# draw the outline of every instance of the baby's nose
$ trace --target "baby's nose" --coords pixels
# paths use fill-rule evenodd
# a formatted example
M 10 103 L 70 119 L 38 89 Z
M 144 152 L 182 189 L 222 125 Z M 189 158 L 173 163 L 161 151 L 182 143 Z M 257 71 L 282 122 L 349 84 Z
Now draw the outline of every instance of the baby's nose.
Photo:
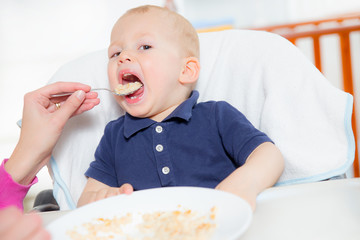
M 122 63 L 127 62 L 131 62 L 131 59 L 130 58 L 127 58 L 123 59 L 119 59 L 119 62 Z
M 119 62 L 119 63 L 130 62 L 132 61 L 129 55 L 128 53 L 127 55 L 127 53 L 123 51 L 123 52 L 120 53 Z

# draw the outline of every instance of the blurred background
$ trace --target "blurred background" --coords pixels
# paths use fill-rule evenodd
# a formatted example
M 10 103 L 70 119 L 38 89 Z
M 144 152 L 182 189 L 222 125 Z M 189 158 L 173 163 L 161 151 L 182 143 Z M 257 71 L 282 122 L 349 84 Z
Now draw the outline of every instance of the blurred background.
M 359 24 L 360 18 L 360 0 L 352 0 L 225 0 L 221 1 L 211 0 L 176 0 L 172 1 L 160 0 L 54 0 L 0 0 L 0 110 L 1 114 L 0 135 L 0 159 L 9 157 L 17 142 L 19 135 L 19 130 L 16 123 L 22 116 L 23 95 L 46 84 L 60 66 L 87 53 L 101 49 L 107 48 L 111 29 L 115 22 L 127 9 L 145 4 L 150 4 L 169 7 L 177 11 L 188 19 L 201 32 L 233 28 L 250 29 L 257 28 L 269 30 L 268 26 L 292 24 L 311 21 L 349 17 L 347 25 Z M 342 82 L 341 53 L 337 46 L 341 40 L 338 35 L 326 35 L 320 40 L 323 47 L 321 53 L 322 58 L 321 70 L 331 83 L 340 88 L 344 87 Z M 360 83 L 360 31 L 355 31 L 350 35 L 353 79 L 355 86 Z M 318 59 L 313 53 L 315 47 L 312 38 L 296 39 L 296 44 L 314 64 L 318 64 Z M 38 175 L 40 181 L 30 191 L 28 195 L 29 203 L 40 190 L 52 187 L 51 180 L 45 168 Z M 337 27 L 340 21 L 331 21 L 327 27 Z M 302 27 L 307 31 L 313 31 L 314 25 Z M 288 26 L 279 31 L 294 30 Z M 348 16 L 358 16 L 353 18 Z

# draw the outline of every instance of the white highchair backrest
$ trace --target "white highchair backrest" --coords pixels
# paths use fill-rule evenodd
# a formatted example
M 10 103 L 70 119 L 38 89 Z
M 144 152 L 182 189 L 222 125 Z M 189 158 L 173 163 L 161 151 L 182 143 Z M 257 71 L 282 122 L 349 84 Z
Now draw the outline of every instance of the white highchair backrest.
M 259 31 L 239 30 L 225 31 L 199 34 L 201 50 L 200 58 L 201 70 L 197 86 L 200 96 L 199 101 L 214 100 L 226 100 L 246 115 L 255 127 L 268 134 L 280 149 L 286 161 L 284 172 L 276 185 L 281 185 L 317 181 L 345 173 L 354 160 L 354 141 L 351 125 L 351 118 L 353 101 L 352 96 L 332 86 L 295 46 L 278 35 Z M 110 94 L 99 92 L 101 104 L 94 109 L 82 115 L 70 119 L 53 153 L 50 168 L 54 183 L 54 195 L 62 210 L 75 208 L 78 199 L 86 182 L 84 174 L 94 157 L 94 152 L 101 137 L 106 123 L 121 116 L 123 112 Z M 50 82 L 63 81 L 74 81 L 88 84 L 94 87 L 108 87 L 107 72 L 107 54 L 106 49 L 86 55 L 65 65 L 54 75 Z

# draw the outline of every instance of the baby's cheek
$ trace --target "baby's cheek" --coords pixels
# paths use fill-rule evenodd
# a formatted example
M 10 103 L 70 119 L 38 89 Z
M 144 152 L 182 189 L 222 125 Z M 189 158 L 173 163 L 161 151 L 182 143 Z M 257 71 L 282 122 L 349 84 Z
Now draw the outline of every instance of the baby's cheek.
M 114 88 L 118 83 L 117 74 L 117 67 L 115 66 L 112 65 L 114 64 L 109 63 L 108 68 L 108 78 L 110 85 L 110 86 Z

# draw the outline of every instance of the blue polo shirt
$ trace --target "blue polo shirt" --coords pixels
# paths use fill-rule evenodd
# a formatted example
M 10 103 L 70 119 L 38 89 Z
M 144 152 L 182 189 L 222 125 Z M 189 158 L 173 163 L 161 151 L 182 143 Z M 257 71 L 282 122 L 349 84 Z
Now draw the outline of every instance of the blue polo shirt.
M 147 118 L 137 118 L 127 114 L 107 124 L 104 134 L 95 153 L 95 160 L 91 164 L 85 175 L 112 187 L 119 187 L 125 183 L 129 183 L 137 190 L 159 187 L 172 186 L 195 186 L 213 188 L 237 168 L 243 165 L 250 154 L 256 147 L 265 142 L 271 141 L 266 135 L 253 127 L 243 114 L 229 104 L 222 101 L 218 102 L 212 101 L 197 104 L 199 93 L 194 90 L 190 97 L 180 105 L 165 119 L 161 123 Z

